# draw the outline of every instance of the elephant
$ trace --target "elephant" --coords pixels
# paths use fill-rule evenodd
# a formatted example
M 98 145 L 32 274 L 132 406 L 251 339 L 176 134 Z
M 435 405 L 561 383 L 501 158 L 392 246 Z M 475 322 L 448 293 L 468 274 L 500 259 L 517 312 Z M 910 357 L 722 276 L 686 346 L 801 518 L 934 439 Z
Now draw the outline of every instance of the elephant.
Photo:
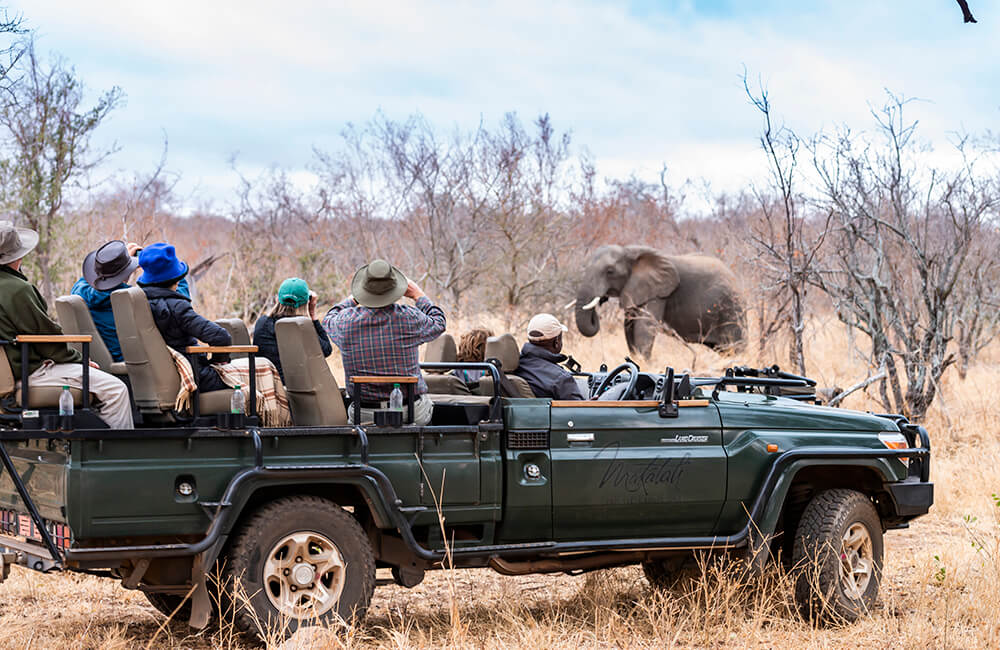
M 625 313 L 625 334 L 630 353 L 650 358 L 656 333 L 662 324 L 672 329 L 685 341 L 702 343 L 714 348 L 724 350 L 741 348 L 744 342 L 744 309 L 738 293 L 736 277 L 720 259 L 700 254 L 670 255 L 649 247 L 637 245 L 609 245 L 600 247 L 591 256 L 581 275 L 575 306 L 575 320 L 580 333 L 590 338 L 598 333 L 600 325 L 596 307 L 611 297 L 617 297 Z

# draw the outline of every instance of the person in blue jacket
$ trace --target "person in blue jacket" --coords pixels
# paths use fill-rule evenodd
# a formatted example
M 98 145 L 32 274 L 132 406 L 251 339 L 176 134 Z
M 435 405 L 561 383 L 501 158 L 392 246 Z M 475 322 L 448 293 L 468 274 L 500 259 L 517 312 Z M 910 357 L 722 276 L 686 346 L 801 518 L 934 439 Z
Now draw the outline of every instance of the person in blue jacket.
M 106 243 L 87 255 L 83 263 L 83 276 L 73 286 L 72 293 L 81 297 L 87 305 L 96 328 L 104 342 L 113 360 L 117 362 L 124 361 L 113 316 L 110 298 L 112 292 L 119 289 L 128 288 L 127 282 L 139 265 L 136 255 L 143 249 L 137 244 L 115 240 Z M 176 291 L 190 298 L 190 292 L 186 278 L 182 278 Z
M 136 280 L 148 299 L 153 319 L 166 344 L 190 359 L 191 355 L 186 352 L 187 347 L 197 345 L 199 341 L 210 346 L 231 346 L 231 336 L 224 328 L 200 315 L 193 308 L 190 297 L 178 292 L 179 283 L 188 273 L 188 265 L 177 257 L 174 246 L 164 243 L 155 243 L 143 249 L 137 257 L 144 273 Z M 199 358 L 197 382 L 200 391 L 222 390 L 226 387 L 219 375 L 203 358 Z M 211 363 L 228 363 L 228 355 L 214 354 Z

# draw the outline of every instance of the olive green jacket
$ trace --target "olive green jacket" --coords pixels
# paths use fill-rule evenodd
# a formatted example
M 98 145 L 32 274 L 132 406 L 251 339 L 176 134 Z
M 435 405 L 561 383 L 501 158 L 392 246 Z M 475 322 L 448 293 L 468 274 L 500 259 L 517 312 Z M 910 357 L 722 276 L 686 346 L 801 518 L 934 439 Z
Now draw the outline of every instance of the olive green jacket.
M 61 327 L 49 317 L 46 303 L 39 292 L 27 279 L 24 275 L 6 265 L 0 265 L 0 339 L 10 341 L 20 334 L 63 334 Z M 44 359 L 50 359 L 57 363 L 69 363 L 82 361 L 81 355 L 66 344 L 34 344 L 30 345 L 28 364 L 30 373 L 39 367 Z M 20 345 L 7 345 L 6 350 L 15 379 L 21 380 L 21 358 Z

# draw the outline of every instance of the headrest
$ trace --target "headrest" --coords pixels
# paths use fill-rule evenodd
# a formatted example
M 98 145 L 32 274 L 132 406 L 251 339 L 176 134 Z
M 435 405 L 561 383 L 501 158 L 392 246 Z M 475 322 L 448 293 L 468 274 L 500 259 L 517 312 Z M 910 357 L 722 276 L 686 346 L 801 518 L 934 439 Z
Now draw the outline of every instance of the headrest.
M 519 363 L 520 351 L 517 342 L 511 334 L 507 333 L 502 335 L 488 338 L 485 347 L 485 359 L 495 358 L 501 361 L 503 373 L 511 373 L 519 367 Z
M 449 333 L 442 333 L 439 337 L 426 344 L 425 355 L 424 362 L 457 362 L 457 347 L 454 339 Z

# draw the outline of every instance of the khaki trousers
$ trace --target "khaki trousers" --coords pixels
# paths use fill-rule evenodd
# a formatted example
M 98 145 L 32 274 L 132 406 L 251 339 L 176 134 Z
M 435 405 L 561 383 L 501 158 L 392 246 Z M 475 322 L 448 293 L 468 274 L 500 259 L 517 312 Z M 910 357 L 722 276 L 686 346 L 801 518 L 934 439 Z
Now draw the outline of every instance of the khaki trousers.
M 113 429 L 133 429 L 134 425 L 127 386 L 115 376 L 95 368 L 89 368 L 89 391 L 100 403 L 95 409 L 98 416 Z M 82 388 L 82 363 L 55 363 L 47 360 L 29 376 L 29 387 L 40 386 L 54 386 L 58 387 L 66 385 L 76 388 Z

